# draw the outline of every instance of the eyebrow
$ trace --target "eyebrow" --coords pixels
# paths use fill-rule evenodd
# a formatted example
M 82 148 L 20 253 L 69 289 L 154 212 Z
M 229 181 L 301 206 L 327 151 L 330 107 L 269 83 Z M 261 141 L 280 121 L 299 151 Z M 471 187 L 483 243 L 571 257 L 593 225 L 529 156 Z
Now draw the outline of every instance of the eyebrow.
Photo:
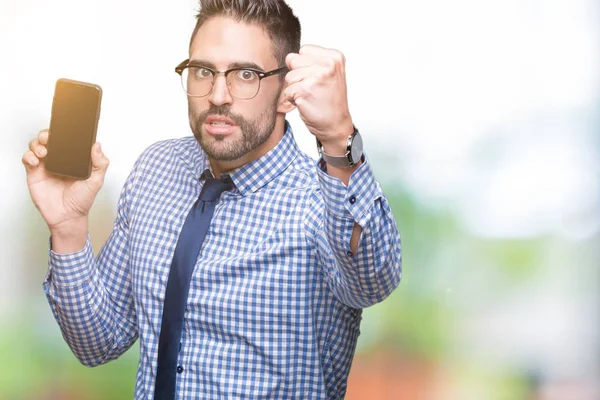
M 238 62 L 233 62 L 228 65 L 227 69 L 244 68 L 253 69 L 258 70 L 264 72 L 264 68 L 253 62 L 245 61 L 240 61 Z M 210 68 L 217 71 L 216 65 L 210 61 L 199 59 L 194 59 L 189 61 L 188 66 L 201 66 Z

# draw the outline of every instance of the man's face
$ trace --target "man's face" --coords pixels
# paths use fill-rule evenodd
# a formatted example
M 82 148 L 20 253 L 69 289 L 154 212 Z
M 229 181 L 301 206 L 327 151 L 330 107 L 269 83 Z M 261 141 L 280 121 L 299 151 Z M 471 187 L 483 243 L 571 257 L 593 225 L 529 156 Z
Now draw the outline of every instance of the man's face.
M 228 89 L 224 74 L 217 74 L 211 93 L 204 97 L 188 97 L 190 126 L 197 140 L 210 158 L 221 161 L 230 161 L 242 158 L 258 148 L 266 141 L 274 130 L 277 112 L 277 101 L 280 93 L 281 85 L 278 75 L 261 80 L 259 93 L 252 99 L 244 100 L 232 97 Z M 190 49 L 190 61 L 200 60 L 208 63 L 207 67 L 222 71 L 241 65 L 254 64 L 264 71 L 269 71 L 279 67 L 272 51 L 272 42 L 262 27 L 243 23 L 224 17 L 213 17 L 205 22 L 196 34 Z

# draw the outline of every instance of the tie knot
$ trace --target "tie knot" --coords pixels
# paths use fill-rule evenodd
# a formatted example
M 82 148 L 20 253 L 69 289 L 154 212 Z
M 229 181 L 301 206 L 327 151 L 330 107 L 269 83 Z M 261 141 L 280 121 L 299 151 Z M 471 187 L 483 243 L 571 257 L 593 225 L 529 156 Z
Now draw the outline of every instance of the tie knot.
M 200 194 L 200 200 L 207 202 L 210 202 L 218 200 L 222 192 L 230 190 L 234 187 L 231 177 L 227 176 L 221 179 L 209 178 L 206 179 L 204 185 Z

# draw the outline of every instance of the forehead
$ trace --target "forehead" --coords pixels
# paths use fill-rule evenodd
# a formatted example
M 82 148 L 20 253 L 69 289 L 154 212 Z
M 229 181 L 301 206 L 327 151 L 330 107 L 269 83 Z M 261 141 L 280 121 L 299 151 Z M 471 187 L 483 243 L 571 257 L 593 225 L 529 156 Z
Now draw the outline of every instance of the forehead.
M 249 24 L 225 17 L 218 16 L 211 18 L 204 22 L 194 37 L 190 51 L 190 59 L 201 59 L 210 61 L 221 69 L 226 68 L 231 64 L 238 62 L 254 62 L 266 70 L 278 67 L 273 53 L 272 42 L 264 28 L 257 24 Z

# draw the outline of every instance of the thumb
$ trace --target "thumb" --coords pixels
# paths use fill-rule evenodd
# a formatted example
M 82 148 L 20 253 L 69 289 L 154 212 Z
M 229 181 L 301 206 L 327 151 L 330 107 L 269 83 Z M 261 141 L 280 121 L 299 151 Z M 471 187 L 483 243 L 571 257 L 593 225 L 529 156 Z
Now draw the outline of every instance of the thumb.
M 91 155 L 92 161 L 92 173 L 90 179 L 97 182 L 101 185 L 103 181 L 110 162 L 103 152 L 101 148 L 101 144 L 97 141 L 92 147 Z
M 92 154 L 91 154 L 93 169 L 102 169 L 107 170 L 109 163 L 109 159 L 105 155 L 102 150 L 100 142 L 96 142 L 92 148 Z
M 288 68 L 290 71 L 294 69 L 292 65 L 292 62 L 294 58 L 299 54 L 296 53 L 288 53 L 285 59 L 285 63 Z

